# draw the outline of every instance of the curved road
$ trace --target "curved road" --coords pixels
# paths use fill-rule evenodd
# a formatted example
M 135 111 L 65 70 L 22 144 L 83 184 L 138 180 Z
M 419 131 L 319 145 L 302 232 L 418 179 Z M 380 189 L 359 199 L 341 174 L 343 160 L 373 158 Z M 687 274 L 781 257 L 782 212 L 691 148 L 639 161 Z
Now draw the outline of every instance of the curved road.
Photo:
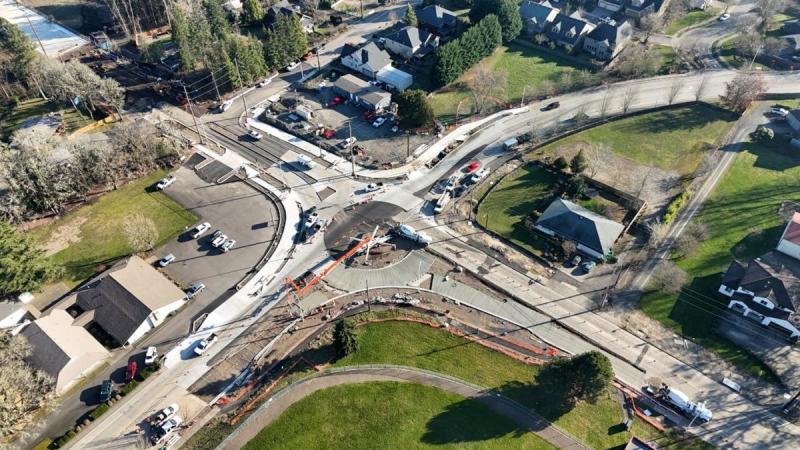
M 263 429 L 274 421 L 290 406 L 317 391 L 338 385 L 382 381 L 411 382 L 430 386 L 475 400 L 485 405 L 497 413 L 507 417 L 519 425 L 529 429 L 553 445 L 561 449 L 583 450 L 589 448 L 557 428 L 545 419 L 514 401 L 488 390 L 448 376 L 405 366 L 352 366 L 301 380 L 286 387 L 268 400 L 239 427 L 236 432 L 218 446 L 217 450 L 240 449 Z

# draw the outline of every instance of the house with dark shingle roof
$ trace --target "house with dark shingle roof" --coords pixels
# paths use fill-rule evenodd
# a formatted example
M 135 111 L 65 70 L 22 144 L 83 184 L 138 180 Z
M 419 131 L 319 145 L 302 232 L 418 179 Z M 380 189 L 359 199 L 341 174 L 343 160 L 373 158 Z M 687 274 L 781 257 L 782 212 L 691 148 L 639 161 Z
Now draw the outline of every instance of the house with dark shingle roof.
M 547 38 L 558 46 L 566 48 L 570 50 L 570 52 L 581 48 L 583 40 L 585 35 L 594 28 L 592 25 L 582 20 L 571 17 L 558 13 L 546 33 Z
M 341 57 L 341 62 L 345 67 L 362 74 L 374 80 L 377 76 L 378 72 L 391 65 L 391 59 L 387 51 L 380 49 L 374 42 L 370 42 L 360 48 L 346 43 L 342 50 Z
M 788 338 L 793 339 L 800 337 L 800 317 L 797 313 L 800 302 L 800 214 L 795 212 L 786 227 L 776 249 L 758 258 L 753 259 L 746 265 L 734 260 L 723 275 L 718 292 L 729 298 L 728 308 L 780 333 Z
M 551 7 L 545 4 L 535 2 L 530 0 L 526 0 L 521 3 L 519 9 L 520 14 L 523 24 L 523 29 L 526 34 L 530 35 L 534 35 L 545 32 L 547 28 L 559 13 L 559 9 Z
M 422 58 L 435 50 L 439 43 L 439 37 L 424 30 L 411 26 L 406 26 L 384 37 L 384 47 L 391 53 L 407 60 L 414 58 Z
M 584 51 L 592 55 L 594 58 L 605 61 L 609 61 L 613 59 L 630 39 L 633 33 L 631 25 L 627 21 L 620 24 L 614 22 L 608 23 L 601 23 L 595 28 L 585 35 L 583 46 Z
M 418 26 L 445 39 L 451 36 L 458 29 L 458 21 L 457 16 L 453 12 L 438 5 L 430 5 L 421 9 L 417 13 Z
M 343 96 L 353 103 L 374 110 L 378 110 L 388 108 L 391 102 L 391 94 L 373 85 L 350 74 L 338 77 L 333 86 L 334 91 Z
M 599 0 L 598 5 L 599 7 L 607 10 L 613 12 L 617 12 L 621 10 L 626 2 L 626 0 Z
M 301 27 L 305 33 L 309 34 L 314 31 L 314 22 L 313 18 L 304 14 L 299 6 L 293 5 L 288 0 L 282 0 L 272 4 L 266 8 L 266 23 L 271 26 L 275 21 L 279 14 L 287 16 L 296 15 L 300 22 Z
M 62 393 L 103 363 L 111 354 L 83 328 L 73 323 L 74 319 L 65 309 L 53 309 L 50 313 L 32 322 L 22 329 L 21 335 L 25 337 L 32 348 L 32 353 L 27 359 L 30 364 L 50 375 L 56 381 L 55 390 L 58 395 Z
M 558 197 L 549 205 L 535 223 L 535 229 L 548 236 L 567 241 L 575 241 L 578 251 L 597 259 L 602 259 L 613 253 L 613 245 L 625 229 L 623 225 L 593 212 L 567 200 Z
M 167 316 L 185 303 L 185 293 L 156 269 L 137 256 L 132 256 L 122 261 L 77 291 L 68 309 L 72 309 L 80 313 L 75 322 L 87 324 L 92 322 L 100 327 L 121 345 L 131 345 L 151 330 L 161 324 Z

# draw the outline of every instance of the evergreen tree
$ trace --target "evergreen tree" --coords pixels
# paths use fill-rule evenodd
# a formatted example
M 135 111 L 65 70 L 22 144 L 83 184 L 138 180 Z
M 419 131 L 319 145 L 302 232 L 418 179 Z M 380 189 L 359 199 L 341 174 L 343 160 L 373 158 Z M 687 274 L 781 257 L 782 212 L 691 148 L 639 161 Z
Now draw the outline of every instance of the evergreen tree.
M 231 26 L 224 8 L 219 0 L 204 0 L 203 4 L 212 34 L 219 39 L 224 39 L 231 33 Z
M 571 408 L 579 401 L 594 403 L 607 392 L 614 378 L 613 368 L 609 359 L 603 354 L 597 351 L 592 351 L 569 358 L 559 358 L 552 360 L 544 365 L 537 378 L 539 382 L 547 386 L 548 390 L 561 398 L 562 407 Z
M 231 58 L 238 61 L 239 71 L 241 75 L 241 83 L 244 85 L 249 85 L 266 74 L 268 70 L 264 58 L 264 49 L 258 40 L 245 36 L 237 35 L 230 38 L 228 51 Z M 239 81 L 238 76 L 231 77 L 238 83 Z M 237 74 L 234 67 L 232 74 Z
M 522 29 L 523 25 L 519 10 L 519 6 L 516 0 L 501 0 L 497 14 L 502 30 L 502 36 L 503 42 L 509 42 L 518 37 Z
M 358 334 L 357 333 L 355 324 L 352 319 L 343 319 L 337 323 L 334 329 L 334 344 L 337 355 L 341 358 L 356 352 L 359 348 Z
M 398 114 L 400 125 L 404 128 L 416 128 L 433 124 L 434 118 L 434 114 L 433 109 L 428 100 L 426 93 L 421 90 L 406 90 L 397 96 L 396 100 L 398 107 Z
M 418 24 L 417 16 L 410 2 L 406 7 L 404 16 L 403 21 L 407 26 L 411 26 L 416 27 Z
M 47 282 L 60 274 L 61 269 L 52 265 L 45 257 L 44 253 L 28 235 L 21 232 L 6 222 L 0 220 L 0 298 L 25 292 L 37 290 L 42 284 Z
M 438 85 L 443 86 L 453 81 L 464 72 L 464 61 L 461 56 L 461 51 L 460 40 L 458 39 L 441 46 L 437 49 L 433 72 L 434 79 Z
M 264 19 L 265 12 L 259 0 L 243 0 L 242 5 L 242 22 L 249 25 L 255 24 L 260 22 Z
M 570 163 L 570 167 L 574 175 L 575 174 L 579 174 L 583 172 L 587 168 L 588 164 L 587 160 L 582 149 L 572 158 Z
M 31 64 L 37 56 L 33 42 L 16 26 L 0 16 L 0 50 L 9 57 L 10 63 L 7 67 L 17 80 L 22 81 L 27 80 Z
M 172 39 L 176 46 L 179 52 L 181 63 L 181 68 L 185 71 L 193 70 L 197 61 L 196 56 L 192 47 L 192 43 L 187 14 L 183 8 L 176 4 L 174 4 L 172 14 Z

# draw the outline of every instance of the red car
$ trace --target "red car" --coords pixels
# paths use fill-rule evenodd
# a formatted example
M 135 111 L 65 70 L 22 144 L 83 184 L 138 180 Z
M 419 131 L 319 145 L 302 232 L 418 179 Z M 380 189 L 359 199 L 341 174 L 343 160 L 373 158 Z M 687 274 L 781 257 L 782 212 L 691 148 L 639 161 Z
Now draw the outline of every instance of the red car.
M 369 121 L 370 120 L 375 116 L 375 112 L 373 111 L 366 111 L 361 115 L 362 119 Z
M 329 107 L 334 107 L 343 103 L 344 103 L 344 98 L 340 96 L 335 96 L 329 103 Z
M 333 137 L 335 133 L 335 131 L 330 129 L 325 129 L 322 134 L 326 139 L 329 139 Z
M 132 381 L 135 377 L 137 370 L 137 365 L 136 361 L 131 361 L 128 365 L 126 370 L 125 381 L 128 382 Z
M 470 163 L 465 169 L 466 173 L 470 173 L 474 172 L 479 169 L 481 165 L 480 161 L 476 160 Z

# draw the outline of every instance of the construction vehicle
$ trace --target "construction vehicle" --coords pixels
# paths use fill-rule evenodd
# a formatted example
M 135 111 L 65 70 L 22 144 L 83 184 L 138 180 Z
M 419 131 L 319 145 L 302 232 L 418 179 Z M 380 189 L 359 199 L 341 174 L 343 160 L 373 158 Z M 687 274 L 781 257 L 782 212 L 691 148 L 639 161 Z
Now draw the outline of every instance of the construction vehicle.
M 697 403 L 690 401 L 689 397 L 684 393 L 676 389 L 670 387 L 663 383 L 659 391 L 659 398 L 669 404 L 677 408 L 680 412 L 693 420 L 698 420 L 702 423 L 709 422 L 712 418 L 712 412 L 707 409 L 704 402 Z
M 449 202 L 451 199 L 451 191 L 445 190 L 441 195 L 437 201 L 433 210 L 434 214 L 438 214 L 442 212 L 444 208 Z

